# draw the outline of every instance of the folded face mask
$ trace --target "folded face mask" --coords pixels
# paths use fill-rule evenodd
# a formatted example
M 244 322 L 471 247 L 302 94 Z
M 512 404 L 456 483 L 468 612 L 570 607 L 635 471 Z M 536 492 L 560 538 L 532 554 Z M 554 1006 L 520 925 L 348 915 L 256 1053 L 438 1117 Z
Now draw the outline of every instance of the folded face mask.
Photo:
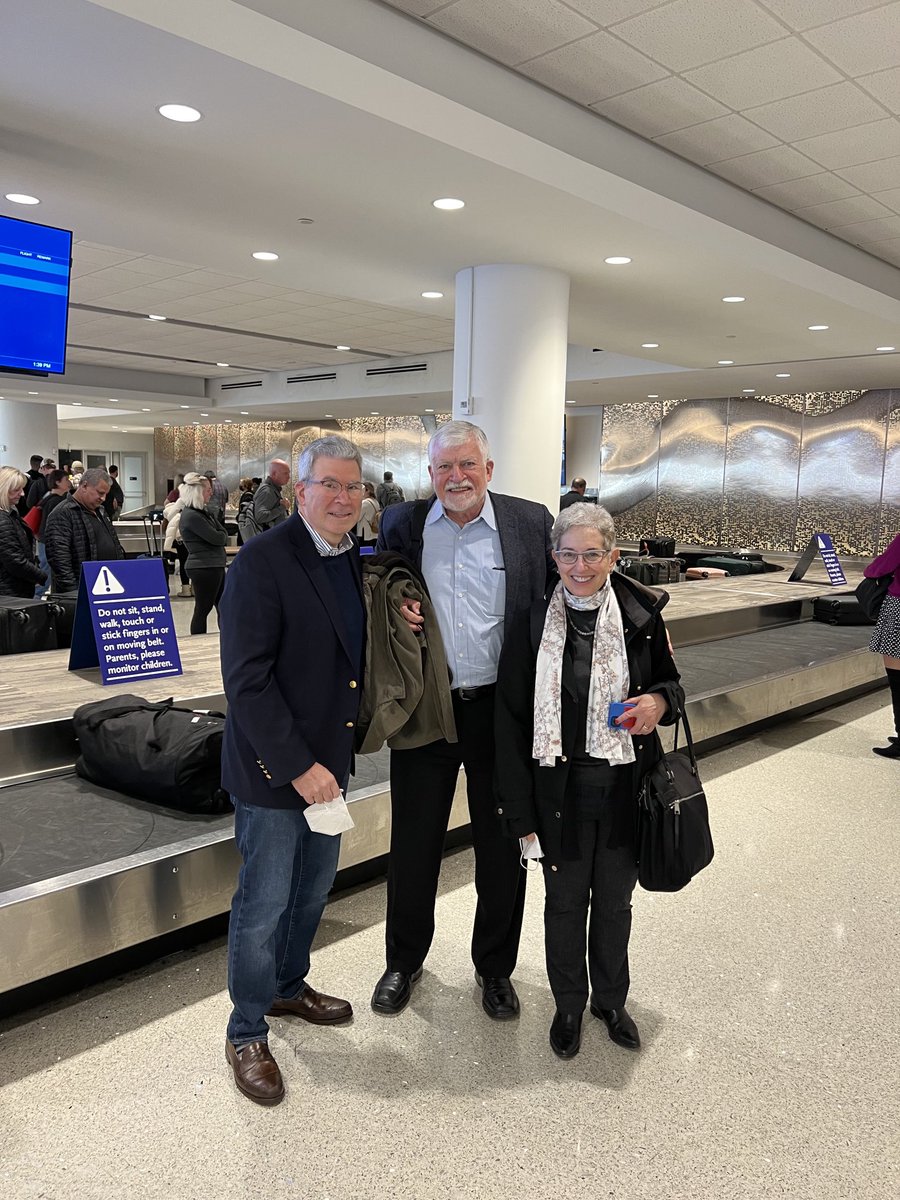
M 337 835 L 354 827 L 354 823 L 342 794 L 336 799 L 324 803 L 308 805 L 304 813 L 311 830 L 316 833 L 332 836 Z
M 544 856 L 538 837 L 536 835 L 529 841 L 524 838 L 519 838 L 520 846 L 520 862 L 523 868 L 527 870 L 534 870 L 539 869 L 537 860 Z

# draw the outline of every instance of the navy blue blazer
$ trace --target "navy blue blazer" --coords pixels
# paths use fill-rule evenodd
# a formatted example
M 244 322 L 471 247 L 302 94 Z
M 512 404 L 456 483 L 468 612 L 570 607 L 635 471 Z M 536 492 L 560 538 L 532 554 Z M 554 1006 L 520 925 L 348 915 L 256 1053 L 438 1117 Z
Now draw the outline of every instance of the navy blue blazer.
M 528 608 L 544 594 L 548 579 L 556 579 L 556 569 L 550 554 L 549 534 L 554 520 L 546 506 L 533 501 L 490 492 L 496 518 L 506 577 L 506 593 L 504 617 L 506 630 L 516 613 Z M 376 551 L 391 550 L 401 554 L 421 570 L 422 544 L 414 538 L 413 516 L 418 502 L 407 502 L 390 506 L 382 511 Z
M 246 803 L 279 808 L 305 807 L 290 782 L 317 762 L 327 767 L 341 784 L 351 768 L 354 737 L 360 698 L 362 662 L 355 662 L 338 598 L 301 516 L 295 515 L 245 543 L 228 571 L 219 611 L 221 666 L 228 708 L 223 745 L 222 786 Z M 347 552 L 362 609 L 361 562 L 356 550 Z

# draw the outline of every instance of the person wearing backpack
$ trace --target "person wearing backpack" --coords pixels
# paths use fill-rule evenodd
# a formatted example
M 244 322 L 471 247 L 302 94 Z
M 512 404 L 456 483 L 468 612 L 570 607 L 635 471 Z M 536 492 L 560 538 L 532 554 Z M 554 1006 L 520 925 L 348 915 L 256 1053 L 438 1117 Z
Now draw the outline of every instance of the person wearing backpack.
M 375 487 L 371 482 L 365 481 L 364 486 L 365 490 L 361 510 L 360 519 L 356 527 L 356 535 L 362 546 L 375 546 L 377 539 L 380 516 L 380 507 L 375 497 Z
M 405 495 L 400 485 L 394 482 L 392 471 L 385 471 L 383 475 L 383 482 L 377 487 L 376 498 L 379 505 L 383 509 L 399 503 L 405 502 Z
M 38 504 L 39 515 L 36 532 L 38 558 L 41 568 L 49 575 L 50 571 L 44 538 L 44 532 L 50 514 L 70 493 L 70 483 L 68 475 L 64 470 L 54 468 L 45 476 L 48 489 Z M 46 583 L 38 585 L 34 598 L 41 598 L 47 590 L 49 585 Z

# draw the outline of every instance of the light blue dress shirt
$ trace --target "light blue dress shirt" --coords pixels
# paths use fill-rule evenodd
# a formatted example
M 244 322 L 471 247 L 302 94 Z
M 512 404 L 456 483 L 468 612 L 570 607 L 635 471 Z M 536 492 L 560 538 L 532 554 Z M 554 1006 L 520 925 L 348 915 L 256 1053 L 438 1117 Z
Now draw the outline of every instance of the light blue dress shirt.
M 435 609 L 451 672 L 453 688 L 482 686 L 496 682 L 499 657 L 503 639 L 506 580 L 501 545 L 491 498 L 487 494 L 479 517 L 459 528 L 445 513 L 439 499 L 428 512 L 423 533 L 422 571 Z

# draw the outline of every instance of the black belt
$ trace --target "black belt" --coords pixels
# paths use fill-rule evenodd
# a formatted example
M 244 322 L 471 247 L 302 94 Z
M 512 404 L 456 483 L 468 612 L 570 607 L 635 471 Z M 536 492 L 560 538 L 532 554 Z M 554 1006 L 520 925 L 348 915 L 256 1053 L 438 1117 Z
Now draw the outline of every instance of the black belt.
M 467 687 L 454 689 L 450 692 L 453 697 L 465 702 L 478 700 L 486 698 L 494 693 L 497 684 L 492 684 L 473 687 Z

